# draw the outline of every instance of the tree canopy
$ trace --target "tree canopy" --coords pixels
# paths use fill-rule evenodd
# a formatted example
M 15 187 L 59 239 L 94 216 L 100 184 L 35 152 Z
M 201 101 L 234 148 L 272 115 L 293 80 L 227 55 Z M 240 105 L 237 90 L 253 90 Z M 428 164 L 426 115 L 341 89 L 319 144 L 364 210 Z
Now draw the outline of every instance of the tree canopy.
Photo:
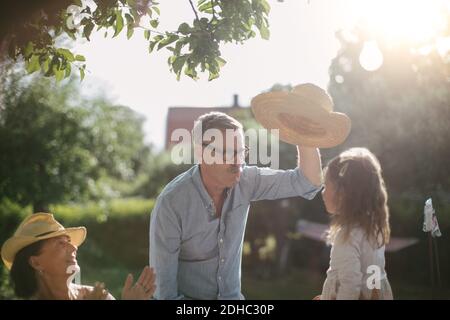
M 81 98 L 75 80 L 57 86 L 53 81 L 41 77 L 21 78 L 20 74 L 13 73 L 5 85 L 4 107 L 0 111 L 0 194 L 21 205 L 33 205 L 34 212 L 45 210 L 49 204 L 73 200 L 100 199 L 113 196 L 120 196 L 120 190 L 114 187 L 117 181 L 129 182 L 136 178 L 150 151 L 144 142 L 143 117 L 137 114 L 128 107 L 116 105 L 101 97 L 91 100 Z
M 42 0 L 24 1 L 8 0 L 3 3 L 0 15 L 0 61 L 3 50 L 12 59 L 24 58 L 28 73 L 40 71 L 47 76 L 53 76 L 58 80 L 69 77 L 73 68 L 78 68 L 82 79 L 84 77 L 86 65 L 84 56 L 76 54 L 69 49 L 57 45 L 58 36 L 66 36 L 73 40 L 82 39 L 90 40 L 92 31 L 104 31 L 105 37 L 110 35 L 114 38 L 122 32 L 126 32 L 128 38 L 132 37 L 136 29 L 144 29 L 144 37 L 148 42 L 149 52 L 165 48 L 171 52 L 168 62 L 171 70 L 178 80 L 183 73 L 194 79 L 198 79 L 198 72 L 209 71 L 209 81 L 218 78 L 221 67 L 227 62 L 221 57 L 220 45 L 229 42 L 241 43 L 256 36 L 257 30 L 264 39 L 269 38 L 268 17 L 270 6 L 266 0 L 198 0 L 194 5 L 193 0 L 188 0 L 193 12 L 193 20 L 180 23 L 178 30 L 159 30 L 160 11 L 158 2 L 147 0 L 57 0 Z

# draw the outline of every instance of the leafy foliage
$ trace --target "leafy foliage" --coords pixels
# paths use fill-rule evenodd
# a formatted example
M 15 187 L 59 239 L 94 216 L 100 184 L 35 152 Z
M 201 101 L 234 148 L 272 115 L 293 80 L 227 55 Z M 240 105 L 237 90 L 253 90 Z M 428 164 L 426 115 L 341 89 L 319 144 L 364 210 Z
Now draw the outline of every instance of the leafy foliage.
M 143 118 L 126 107 L 114 105 L 102 97 L 92 101 L 80 99 L 74 80 L 57 87 L 52 81 L 37 77 L 27 82 L 11 76 L 11 81 L 6 84 L 4 109 L 0 110 L 0 194 L 22 205 L 32 204 L 35 210 L 45 210 L 48 204 L 72 200 L 81 200 L 89 198 L 99 199 L 119 195 L 113 188 L 115 180 L 131 181 L 149 151 L 144 143 Z
M 82 55 L 74 54 L 70 49 L 57 47 L 55 40 L 58 36 L 64 35 L 72 39 L 90 39 L 92 32 L 104 30 L 106 36 L 110 33 L 114 38 L 126 29 L 127 38 L 131 38 L 136 28 L 145 28 L 144 37 L 149 43 L 149 51 L 165 48 L 173 53 L 168 60 L 170 68 L 179 79 L 182 73 L 196 80 L 199 72 L 209 71 L 209 81 L 218 78 L 221 67 L 225 64 L 219 48 L 222 43 L 233 42 L 241 43 L 256 36 L 255 29 L 259 30 L 261 38 L 269 39 L 268 18 L 270 7 L 266 0 L 199 0 L 196 5 L 189 0 L 195 17 L 192 23 L 184 22 L 180 24 L 177 30 L 169 31 L 154 30 L 159 26 L 160 9 L 157 2 L 146 0 L 115 0 L 101 1 L 61 0 L 57 1 L 41 0 L 31 2 L 10 0 L 5 3 L 0 15 L 0 44 L 8 49 L 9 57 L 15 59 L 22 56 L 26 63 L 26 68 L 29 73 L 40 71 L 47 76 L 52 76 L 59 80 L 69 77 L 73 68 L 78 68 L 82 79 L 86 68 L 85 59 Z

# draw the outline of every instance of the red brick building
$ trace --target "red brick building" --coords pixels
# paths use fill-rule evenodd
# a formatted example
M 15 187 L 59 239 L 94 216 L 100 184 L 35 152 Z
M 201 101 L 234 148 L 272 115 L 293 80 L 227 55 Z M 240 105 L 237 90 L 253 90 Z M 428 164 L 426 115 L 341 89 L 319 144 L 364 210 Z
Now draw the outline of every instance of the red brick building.
M 238 101 L 238 96 L 234 94 L 234 102 L 232 106 L 226 107 L 170 107 L 168 111 L 166 127 L 166 131 L 165 146 L 166 150 L 171 149 L 169 148 L 178 142 L 170 140 L 172 133 L 175 129 L 187 129 L 190 133 L 193 128 L 194 122 L 198 117 L 202 115 L 213 111 L 222 112 L 227 114 L 231 114 L 237 110 L 241 108 Z

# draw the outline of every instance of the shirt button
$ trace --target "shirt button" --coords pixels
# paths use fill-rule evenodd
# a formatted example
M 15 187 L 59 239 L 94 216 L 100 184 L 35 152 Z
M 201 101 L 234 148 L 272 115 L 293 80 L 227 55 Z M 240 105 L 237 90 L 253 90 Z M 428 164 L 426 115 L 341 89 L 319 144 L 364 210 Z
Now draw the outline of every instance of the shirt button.
M 222 279 L 221 275 L 220 277 L 219 275 L 218 280 L 221 281 Z
M 225 259 L 223 257 L 221 260 L 221 263 L 224 263 L 225 261 Z
M 223 242 L 223 238 L 220 238 L 219 242 L 222 244 Z

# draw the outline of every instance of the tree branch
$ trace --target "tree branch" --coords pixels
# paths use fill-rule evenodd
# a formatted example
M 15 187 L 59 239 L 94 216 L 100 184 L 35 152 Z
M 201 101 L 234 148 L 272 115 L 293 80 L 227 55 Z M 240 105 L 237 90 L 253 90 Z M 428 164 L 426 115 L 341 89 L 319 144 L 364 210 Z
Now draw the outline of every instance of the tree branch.
M 212 11 L 213 19 L 216 19 L 215 10 L 215 1 L 213 0 L 211 0 L 212 4 Z
M 193 11 L 194 11 L 195 17 L 196 15 L 196 20 L 199 21 L 199 17 L 197 12 L 193 4 L 192 0 L 189 0 L 191 6 Z
M 144 30 L 150 31 L 150 32 L 162 35 L 165 35 L 165 33 L 152 29 L 144 27 L 144 26 L 139 25 L 137 26 L 136 27 L 136 28 L 140 28 Z M 172 32 L 170 33 L 177 33 L 174 31 Z

